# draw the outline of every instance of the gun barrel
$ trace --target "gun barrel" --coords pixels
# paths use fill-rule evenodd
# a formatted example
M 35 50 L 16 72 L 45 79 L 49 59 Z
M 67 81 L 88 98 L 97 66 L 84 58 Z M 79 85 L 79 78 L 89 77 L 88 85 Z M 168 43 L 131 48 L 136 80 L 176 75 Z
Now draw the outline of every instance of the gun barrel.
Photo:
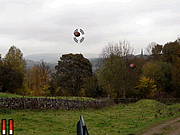
M 77 135 L 89 135 L 86 127 L 84 119 L 81 113 L 80 118 L 80 119 L 77 124 Z

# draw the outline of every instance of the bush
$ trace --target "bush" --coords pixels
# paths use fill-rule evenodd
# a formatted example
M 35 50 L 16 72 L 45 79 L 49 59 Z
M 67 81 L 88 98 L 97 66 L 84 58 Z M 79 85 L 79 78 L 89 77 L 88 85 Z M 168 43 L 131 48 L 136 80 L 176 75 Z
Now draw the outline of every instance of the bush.
M 139 85 L 134 88 L 137 89 L 136 94 L 138 98 L 144 98 L 142 99 L 147 98 L 151 98 L 157 90 L 156 88 L 155 81 L 152 79 L 148 78 L 144 76 L 141 76 L 140 83 Z

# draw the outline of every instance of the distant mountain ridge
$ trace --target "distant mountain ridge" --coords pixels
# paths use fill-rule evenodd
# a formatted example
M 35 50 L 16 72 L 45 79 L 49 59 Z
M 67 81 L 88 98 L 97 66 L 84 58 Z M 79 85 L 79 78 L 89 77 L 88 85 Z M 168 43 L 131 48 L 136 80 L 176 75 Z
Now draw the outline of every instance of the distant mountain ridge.
M 38 61 L 43 60 L 46 62 L 51 62 L 55 63 L 53 62 L 58 62 L 58 61 L 63 54 L 70 54 L 68 53 L 43 53 L 41 54 L 37 54 L 29 55 L 25 56 L 25 59 L 28 60 Z M 81 53 L 84 57 L 89 59 L 90 58 L 97 58 L 99 57 L 99 53 Z M 78 52 L 77 54 L 79 54 Z
M 36 64 L 39 64 L 40 60 L 44 60 L 47 64 L 48 65 L 49 65 L 53 72 L 54 71 L 55 71 L 54 67 L 58 64 L 58 60 L 59 61 L 61 56 L 63 55 L 61 54 L 68 54 L 66 53 L 45 53 L 43 54 L 37 54 L 25 56 L 26 64 L 27 64 L 27 68 L 31 68 L 32 67 Z M 84 57 L 88 59 L 89 59 L 90 63 L 91 61 L 93 71 L 97 70 L 99 66 L 98 57 L 99 59 L 99 54 L 97 53 L 86 53 L 88 54 L 83 54 Z M 129 55 L 129 58 L 131 58 L 138 57 L 136 58 L 142 57 L 146 59 L 147 58 L 149 57 L 146 55 L 140 54 L 138 55 Z
M 61 56 L 64 54 L 70 54 L 68 53 L 45 53 L 41 54 L 37 54 L 29 55 L 25 56 L 26 64 L 28 65 L 26 65 L 28 69 L 39 63 L 41 60 L 45 60 L 43 61 L 46 62 L 47 65 L 50 66 L 50 67 L 53 72 L 55 71 L 54 67 L 58 64 L 58 60 L 59 61 Z M 92 64 L 93 72 L 95 69 L 97 68 L 95 68 L 93 63 L 95 62 L 95 64 L 99 56 L 99 54 L 97 53 L 88 53 L 84 54 L 80 53 L 86 58 L 89 59 L 89 60 Z M 78 54 L 77 52 L 76 54 Z M 94 62 L 91 62 L 92 61 Z

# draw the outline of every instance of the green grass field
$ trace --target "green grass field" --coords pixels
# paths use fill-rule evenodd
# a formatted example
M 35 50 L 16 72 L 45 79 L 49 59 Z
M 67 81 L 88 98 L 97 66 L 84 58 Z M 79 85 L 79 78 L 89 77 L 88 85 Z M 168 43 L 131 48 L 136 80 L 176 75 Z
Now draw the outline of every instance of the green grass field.
M 47 98 L 56 99 L 54 98 L 59 99 L 59 98 L 62 99 L 77 100 L 85 100 L 83 101 L 92 100 L 96 100 L 94 98 L 82 97 L 50 97 L 38 96 L 38 98 Z M 11 97 L 18 98 L 22 98 L 24 97 L 20 95 L 17 95 L 9 93 L 4 93 L 0 92 L 0 97 Z M 24 96 L 26 98 L 37 98 L 37 96 Z
M 95 109 L 79 110 L 69 110 L 71 111 L 63 110 L 55 110 L 43 111 L 21 110 L 17 110 L 19 111 L 13 110 L 6 111 L 0 110 L 0 119 L 14 119 L 14 135 L 21 135 L 23 134 L 28 135 L 76 135 L 77 127 L 77 123 L 80 118 L 80 113 L 84 117 L 87 128 L 90 135 L 126 135 L 129 133 L 139 133 L 143 129 L 147 128 L 147 125 L 151 125 L 156 122 L 161 121 L 170 117 L 167 113 L 172 112 L 175 116 L 180 115 L 178 109 L 180 109 L 180 104 L 168 105 L 163 104 L 154 100 L 145 100 L 145 99 L 137 102 L 126 105 L 121 104 L 108 107 L 101 109 L 93 110 Z

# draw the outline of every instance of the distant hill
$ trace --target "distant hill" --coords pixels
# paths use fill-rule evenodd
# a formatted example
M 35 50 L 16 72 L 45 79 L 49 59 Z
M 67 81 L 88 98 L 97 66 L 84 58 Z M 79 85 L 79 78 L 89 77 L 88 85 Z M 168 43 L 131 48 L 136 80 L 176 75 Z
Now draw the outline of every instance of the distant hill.
M 28 69 L 32 67 L 36 64 L 39 64 L 39 61 L 27 60 L 26 59 L 27 69 Z M 93 71 L 96 70 L 97 65 L 98 67 L 97 63 L 97 59 L 99 58 L 89 58 L 90 63 L 91 61 Z M 48 66 L 50 66 L 51 70 L 54 72 L 55 71 L 54 67 L 58 64 L 58 60 L 57 62 L 47 62 L 45 61 Z
M 33 67 L 35 67 L 33 66 L 39 64 L 39 61 L 27 60 L 26 61 L 27 66 L 26 64 L 27 68 L 28 69 L 29 69 Z M 54 71 L 55 73 L 55 67 L 57 64 L 57 62 L 52 63 L 54 62 L 47 62 L 45 61 L 48 66 L 49 66 L 53 73 Z
M 27 62 L 27 67 L 28 69 L 32 67 L 36 64 L 39 64 L 40 61 L 43 60 L 47 63 L 47 66 L 48 64 L 53 72 L 55 71 L 54 68 L 58 63 L 58 60 L 60 60 L 60 58 L 62 55 L 63 54 L 68 54 L 66 53 L 44 53 L 42 54 L 37 54 L 29 55 L 25 56 L 26 64 Z M 84 57 L 90 60 L 90 62 L 93 60 L 97 61 L 96 60 L 99 56 L 99 54 L 97 53 L 86 53 L 84 54 L 82 53 Z M 97 68 L 93 67 L 95 66 L 91 67 L 93 68 L 93 71 Z M 91 64 L 93 65 L 95 64 Z
M 43 60 L 47 62 L 57 62 L 60 58 L 62 55 L 63 54 L 69 54 L 67 53 L 44 53 L 42 54 L 37 54 L 29 55 L 25 56 L 25 59 L 28 60 L 38 61 Z M 98 58 L 99 56 L 99 54 L 97 53 L 83 53 L 85 54 L 82 53 L 84 57 L 89 59 L 90 58 Z
M 58 61 L 62 55 L 64 53 L 59 54 L 57 53 L 52 54 L 54 53 L 46 53 L 42 54 L 38 54 L 25 56 L 26 61 L 27 65 L 27 68 L 30 68 L 34 66 L 34 64 L 39 64 L 40 60 L 44 60 L 50 67 L 53 72 L 55 71 L 54 68 L 58 63 Z M 95 53 L 90 53 L 92 54 L 83 54 L 83 56 L 88 59 L 89 59 L 90 63 L 91 61 L 92 67 L 93 72 L 99 68 L 99 64 L 98 57 L 99 59 L 99 54 Z M 133 58 L 136 57 L 138 58 L 142 56 L 142 57 L 146 59 L 149 57 L 146 55 L 142 55 L 138 54 L 140 55 L 129 55 L 129 58 Z

